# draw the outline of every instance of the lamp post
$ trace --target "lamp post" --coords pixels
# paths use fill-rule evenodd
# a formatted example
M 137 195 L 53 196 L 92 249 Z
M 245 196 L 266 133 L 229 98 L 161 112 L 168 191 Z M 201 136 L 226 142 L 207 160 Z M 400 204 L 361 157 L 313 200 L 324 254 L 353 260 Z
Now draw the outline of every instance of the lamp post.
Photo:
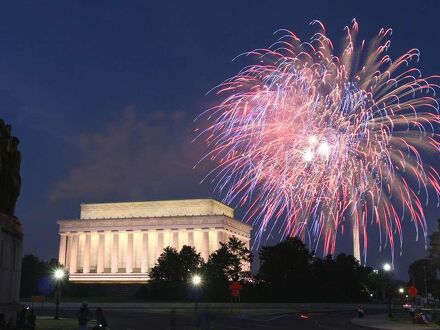
M 202 280 L 201 276 L 196 274 L 197 275 L 193 275 L 192 280 L 191 279 L 193 287 L 194 285 L 195 291 L 195 311 L 197 311 L 198 307 L 198 290 L 202 282 Z
M 53 275 L 55 279 L 56 283 L 55 301 L 56 307 L 54 319 L 58 320 L 59 318 L 59 308 L 60 298 L 61 282 L 64 278 L 65 274 L 64 270 L 61 268 L 59 268 L 54 271 Z
M 392 315 L 391 300 L 391 290 L 389 282 L 388 285 L 387 291 L 388 299 L 388 315 L 391 319 Z M 392 267 L 389 263 L 385 263 L 383 266 L 383 270 L 385 273 L 389 273 L 392 271 Z

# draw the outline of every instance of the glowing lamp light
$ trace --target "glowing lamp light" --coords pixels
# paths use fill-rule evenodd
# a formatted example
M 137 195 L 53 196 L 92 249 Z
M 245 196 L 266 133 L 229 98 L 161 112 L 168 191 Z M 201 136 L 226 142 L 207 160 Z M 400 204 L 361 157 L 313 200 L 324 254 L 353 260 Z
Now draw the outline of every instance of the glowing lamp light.
M 383 270 L 386 272 L 392 271 L 391 270 L 392 268 L 390 264 L 389 263 L 385 263 L 383 266 Z
M 197 275 L 195 275 L 192 277 L 192 281 L 193 285 L 198 286 L 201 284 L 202 280 L 201 276 Z
M 59 280 L 63 278 L 65 274 L 64 270 L 60 268 L 54 271 L 54 276 L 56 280 Z
M 402 288 L 398 288 L 400 289 L 398 290 L 400 294 L 403 294 L 404 292 L 404 288 L 400 287 Z

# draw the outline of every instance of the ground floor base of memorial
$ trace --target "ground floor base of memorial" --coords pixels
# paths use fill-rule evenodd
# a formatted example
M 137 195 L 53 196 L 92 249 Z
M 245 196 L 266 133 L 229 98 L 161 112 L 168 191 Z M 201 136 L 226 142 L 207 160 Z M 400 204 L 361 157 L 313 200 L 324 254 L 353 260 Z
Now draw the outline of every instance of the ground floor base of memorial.
M 74 298 L 77 297 L 83 300 L 87 300 L 87 298 L 102 297 L 108 297 L 112 301 L 123 301 L 129 298 L 137 297 L 142 287 L 146 285 L 138 284 L 101 284 L 71 283 L 63 289 L 63 296 L 67 298 L 68 297 Z

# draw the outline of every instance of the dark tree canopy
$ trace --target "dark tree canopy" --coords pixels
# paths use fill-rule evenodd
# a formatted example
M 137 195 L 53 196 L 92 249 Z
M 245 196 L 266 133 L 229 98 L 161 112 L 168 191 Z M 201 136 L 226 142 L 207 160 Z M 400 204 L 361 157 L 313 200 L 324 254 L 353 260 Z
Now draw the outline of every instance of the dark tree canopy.
M 200 254 L 196 252 L 194 248 L 189 246 L 183 246 L 180 252 L 171 247 L 167 247 L 160 256 L 155 266 L 151 270 L 149 274 L 150 278 L 149 285 L 149 297 L 164 299 L 182 299 L 194 293 L 191 281 L 193 275 L 197 274 L 203 277 L 203 282 L 202 289 L 205 293 L 205 296 L 213 300 L 226 300 L 229 296 L 229 285 L 231 281 L 246 281 L 253 276 L 248 269 L 253 257 L 251 252 L 244 243 L 235 237 L 231 237 L 227 243 L 220 243 L 220 248 L 211 254 L 206 264 L 204 264 Z
M 440 269 L 440 219 L 438 219 L 437 231 L 434 231 L 429 237 L 430 246 L 429 247 L 429 258 L 433 264 L 434 264 L 437 269 Z
M 361 266 L 352 255 L 339 254 L 335 259 L 330 256 L 322 259 L 316 257 L 299 238 L 289 238 L 273 246 L 262 247 L 259 252 L 260 262 L 260 269 L 256 277 L 266 289 L 265 296 L 276 301 L 361 301 L 368 296 L 367 284 L 368 274 L 372 270 Z
M 299 238 L 292 238 L 288 237 L 282 242 L 273 246 L 265 246 L 261 248 L 259 252 L 260 266 L 258 277 L 267 283 L 283 286 L 285 282 L 293 282 L 300 283 L 309 277 L 307 273 L 308 265 L 312 261 L 313 255 Z
M 44 261 L 31 254 L 29 255 L 25 255 L 22 260 L 21 278 L 20 297 L 30 297 L 33 295 L 46 295 L 51 294 L 54 288 L 52 278 L 53 274 L 52 273 L 54 269 L 60 267 L 56 259 L 52 259 L 48 261 Z
M 20 193 L 21 183 L 20 169 L 21 157 L 20 151 L 18 149 L 19 139 L 11 135 L 11 126 L 4 123 L 4 121 L 0 118 L 0 212 L 12 216 L 14 215 L 16 202 Z
M 246 247 L 245 243 L 233 236 L 229 240 L 227 243 L 220 243 L 220 248 L 212 253 L 209 258 L 205 268 L 207 273 L 214 278 L 223 282 L 240 281 L 247 281 L 251 276 L 251 274 L 246 266 L 252 262 L 253 256 L 250 250 Z
M 202 266 L 202 259 L 199 253 L 197 253 L 193 247 L 184 245 L 179 253 L 174 247 L 166 247 L 158 259 L 156 264 L 149 273 L 150 279 L 150 289 L 149 296 L 158 299 L 184 299 L 192 275 L 199 273 Z
M 200 254 L 196 252 L 193 247 L 184 245 L 179 253 L 174 247 L 166 247 L 163 252 L 159 257 L 155 266 L 151 270 L 149 274 L 151 281 L 162 282 L 182 282 L 186 283 L 191 275 L 198 272 L 202 264 L 202 260 Z
M 419 259 L 411 264 L 408 269 L 408 273 L 410 277 L 410 284 L 415 286 L 419 290 L 419 294 L 423 295 L 427 292 L 436 294 L 439 293 L 438 286 L 436 278 L 437 270 L 437 266 L 429 259 Z
M 150 270 L 149 275 L 151 281 L 155 281 L 174 282 L 180 280 L 182 272 L 179 254 L 175 248 L 171 247 L 166 247 L 163 252 L 159 257 L 155 266 Z
M 211 300 L 222 300 L 229 299 L 230 295 L 229 288 L 230 283 L 234 281 L 240 281 L 244 283 L 251 279 L 252 275 L 248 269 L 249 266 L 253 259 L 253 256 L 251 252 L 242 241 L 241 241 L 234 236 L 228 239 L 230 240 L 226 243 L 220 243 L 220 248 L 213 252 L 205 265 L 203 274 L 206 278 L 205 292 L 207 297 Z

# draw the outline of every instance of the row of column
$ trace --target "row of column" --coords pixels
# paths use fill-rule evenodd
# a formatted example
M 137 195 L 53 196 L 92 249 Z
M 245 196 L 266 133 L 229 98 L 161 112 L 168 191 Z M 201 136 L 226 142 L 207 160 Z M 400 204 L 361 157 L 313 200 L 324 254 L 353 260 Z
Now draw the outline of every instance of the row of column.
M 77 273 L 79 268 L 82 266 L 82 273 L 90 273 L 91 267 L 92 237 L 92 233 L 88 232 L 61 234 L 59 256 L 59 262 L 64 265 L 68 269 L 70 273 Z M 219 242 L 226 242 L 229 236 L 222 230 L 211 229 L 209 230 L 198 230 L 192 231 L 180 230 L 174 230 L 169 232 L 172 237 L 168 237 L 166 246 L 172 246 L 178 250 L 184 245 L 194 246 L 206 261 L 210 254 L 219 247 Z M 150 268 L 153 267 L 164 248 L 164 231 L 141 231 L 141 262 L 140 269 L 141 273 L 147 273 Z M 112 251 L 110 251 L 110 273 L 118 273 L 119 269 L 119 256 L 120 246 L 119 231 L 106 232 L 111 233 L 112 247 Z M 125 262 L 125 273 L 133 273 L 134 253 L 134 232 L 128 230 Z M 105 269 L 105 232 L 98 232 L 98 240 L 96 270 L 97 273 L 104 273 Z M 78 265 L 79 241 L 80 235 L 85 235 L 84 247 L 82 261 L 82 265 Z M 195 240 L 195 232 L 199 232 L 198 241 Z M 186 240 L 179 236 L 179 232 L 182 236 L 186 232 Z

